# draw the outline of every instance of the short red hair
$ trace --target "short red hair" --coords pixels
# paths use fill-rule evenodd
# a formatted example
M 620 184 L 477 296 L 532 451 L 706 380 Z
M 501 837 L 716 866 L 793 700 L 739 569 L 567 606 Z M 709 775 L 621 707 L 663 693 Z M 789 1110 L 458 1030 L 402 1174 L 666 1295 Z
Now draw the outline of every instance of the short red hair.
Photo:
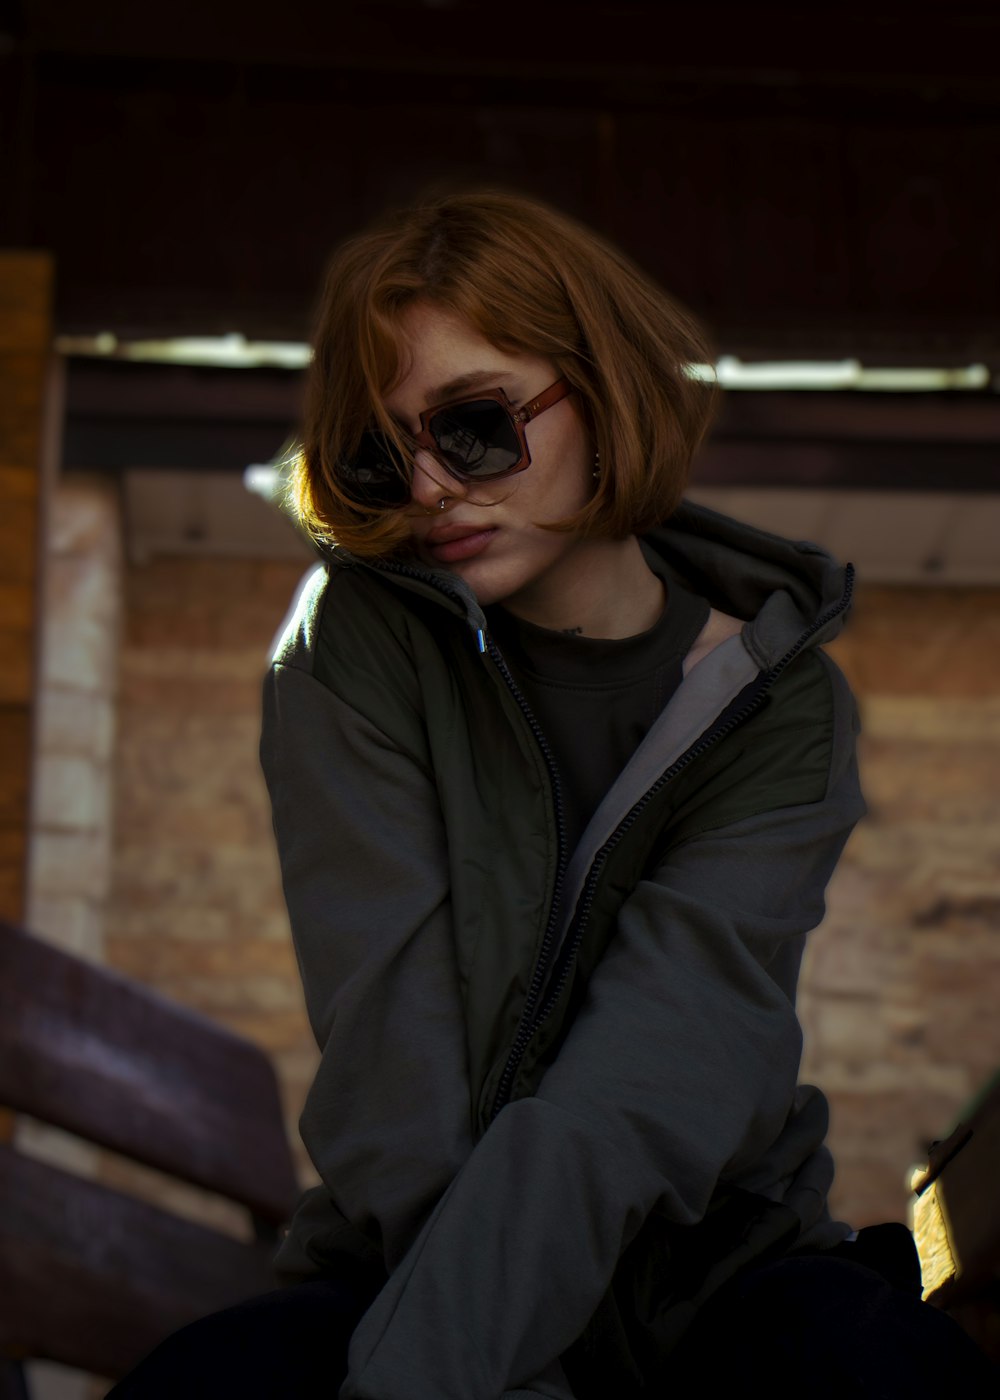
M 539 202 L 506 192 L 484 191 L 443 197 L 402 211 L 342 246 L 330 262 L 320 303 L 308 384 L 302 449 L 295 460 L 291 492 L 298 516 L 315 537 L 340 544 L 361 556 L 384 556 L 401 547 L 410 532 L 400 510 L 362 510 L 340 488 L 335 464 L 355 451 L 364 430 L 375 423 L 399 442 L 399 430 L 383 409 L 382 399 L 400 375 L 400 321 L 405 309 L 422 299 L 464 318 L 479 334 L 503 351 L 549 357 L 572 386 L 601 458 L 601 477 L 593 498 L 578 514 L 549 528 L 578 531 L 592 537 L 623 538 L 662 523 L 679 503 L 694 455 L 712 418 L 716 388 L 690 373 L 690 366 L 713 359 L 699 325 L 620 253 L 583 226 Z

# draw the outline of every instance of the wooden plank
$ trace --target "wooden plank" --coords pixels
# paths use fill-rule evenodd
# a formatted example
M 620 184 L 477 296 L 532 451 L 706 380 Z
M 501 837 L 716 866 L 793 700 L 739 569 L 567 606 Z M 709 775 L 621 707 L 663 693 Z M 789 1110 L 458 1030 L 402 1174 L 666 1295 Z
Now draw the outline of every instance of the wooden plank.
M 7 628 L 16 632 L 30 632 L 34 625 L 35 602 L 33 590 L 23 584 L 7 582 L 0 574 L 0 629 Z
M 0 354 L 0 460 L 17 465 L 22 470 L 35 474 L 39 449 L 47 358 L 39 353 Z
M 18 919 L 24 911 L 31 754 L 31 723 L 35 677 L 35 643 L 39 565 L 39 466 L 46 373 L 51 334 L 52 260 L 47 253 L 0 250 L 0 653 L 5 661 L 0 671 L 0 776 L 5 788 L 0 807 L 0 916 Z
M 286 1221 L 298 1194 L 274 1072 L 266 1055 L 253 1043 L 119 975 L 85 963 L 6 924 L 0 924 L 0 1102 L 243 1204 L 264 1220 Z
M 177 0 L 169 26 L 157 22 L 157 14 L 127 0 L 103 0 L 100 26 L 87 22 L 87 10 L 69 0 L 51 0 L 32 8 L 31 35 L 37 50 L 74 55 L 172 59 L 358 68 L 381 75 L 394 74 L 405 91 L 412 77 L 457 73 L 470 82 L 493 77 L 530 86 L 539 94 L 563 71 L 578 73 L 587 84 L 607 73 L 625 87 L 647 79 L 667 84 L 668 93 L 684 80 L 719 86 L 741 75 L 782 74 L 778 89 L 818 73 L 849 88 L 862 75 L 892 75 L 895 86 L 925 97 L 929 79 L 995 77 L 989 54 L 995 53 L 1000 25 L 988 6 L 974 16 L 944 14 L 909 78 L 901 72 L 897 7 L 845 8 L 817 41 L 810 14 L 776 3 L 751 8 L 725 5 L 706 45 L 705 14 L 697 9 L 632 1 L 624 11 L 608 2 L 577 7 L 560 0 L 542 6 L 521 0 L 503 8 L 504 31 L 519 40 L 498 43 L 495 14 L 476 5 L 445 7 L 383 3 L 346 7 L 286 6 L 274 13 L 225 0 L 204 7 L 195 0 Z
M 29 798 L 29 774 L 25 759 L 30 753 L 31 733 L 30 716 L 26 708 L 1 706 L 0 711 L 0 825 L 14 828 L 18 827 Z
M 0 670 L 0 706 L 15 706 L 19 704 L 29 708 L 34 688 L 33 634 L 31 629 L 16 629 L 0 627 L 0 656 L 4 656 L 4 663 Z M 23 814 L 26 822 L 27 814 L 26 808 Z
M 38 493 L 38 476 L 34 469 L 15 464 L 0 455 L 0 497 L 5 503 L 14 502 L 28 503 L 36 500 Z
M 51 305 L 53 274 L 53 259 L 46 252 L 8 249 L 0 251 L 0 353 L 47 353 L 51 336 Z
M 22 343 L 13 343 L 0 347 L 0 363 L 3 367 L 3 377 L 0 381 L 0 406 L 5 416 L 16 412 L 35 420 L 42 406 L 44 395 L 44 380 L 40 378 L 39 371 L 44 368 L 48 354 L 47 348 L 28 348 Z M 4 255 L 0 252 L 0 290 L 3 285 Z M 31 327 L 25 324 L 23 328 L 29 339 Z M 4 325 L 2 308 L 0 310 L 0 325 Z M 4 329 L 9 333 L 10 328 L 7 324 Z
M 198 1317 L 275 1287 L 270 1260 L 274 1245 L 240 1242 L 0 1146 L 0 1197 L 9 1205 L 0 1215 L 0 1353 L 48 1359 L 114 1378 L 121 1376 L 166 1335 Z
M 24 823 L 19 818 L 12 824 L 0 822 L 0 920 L 18 918 L 24 905 L 26 881 L 27 839 Z
M 37 506 L 34 501 L 15 498 L 2 503 L 2 515 L 0 519 L 0 579 L 5 583 L 15 582 L 35 589 L 38 560 L 37 519 Z

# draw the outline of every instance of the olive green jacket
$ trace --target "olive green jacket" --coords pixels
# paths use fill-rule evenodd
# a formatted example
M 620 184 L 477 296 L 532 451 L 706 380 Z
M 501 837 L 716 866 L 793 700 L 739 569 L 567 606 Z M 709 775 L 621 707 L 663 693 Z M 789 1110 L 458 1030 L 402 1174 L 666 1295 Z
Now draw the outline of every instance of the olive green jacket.
M 815 546 L 789 543 L 688 504 L 645 542 L 690 589 L 747 623 L 691 670 L 601 805 L 574 852 L 562 850 L 557 775 L 473 597 L 455 576 L 400 564 L 374 567 L 336 554 L 306 580 L 266 679 L 262 760 L 272 799 L 285 890 L 310 1019 L 323 1056 L 300 1126 L 324 1185 L 306 1196 L 277 1262 L 289 1279 L 319 1272 L 341 1250 L 388 1270 L 388 1280 L 355 1333 L 343 1400 L 496 1400 L 504 1392 L 567 1397 L 571 1392 L 558 1358 L 575 1346 L 577 1395 L 590 1364 L 622 1367 L 621 1395 L 653 1374 L 700 1299 L 744 1259 L 794 1247 L 834 1245 L 848 1229 L 829 1220 L 825 1101 L 815 1089 L 796 1087 L 801 1041 L 793 1000 L 805 934 L 823 918 L 825 886 L 862 806 L 854 760 L 855 706 L 840 672 L 817 647 L 837 633 L 850 602 L 850 575 Z

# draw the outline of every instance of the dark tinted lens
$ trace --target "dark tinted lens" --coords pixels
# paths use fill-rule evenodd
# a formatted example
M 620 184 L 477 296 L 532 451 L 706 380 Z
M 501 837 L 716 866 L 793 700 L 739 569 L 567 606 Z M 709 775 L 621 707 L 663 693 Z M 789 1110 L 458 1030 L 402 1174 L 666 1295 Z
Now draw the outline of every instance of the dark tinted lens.
M 521 447 L 517 432 L 508 414 L 502 406 L 492 399 L 467 402 L 436 413 L 428 425 L 442 457 L 448 465 L 464 475 L 484 477 L 503 474 L 516 465 L 521 458 Z
M 338 473 L 343 490 L 353 500 L 364 506 L 400 506 L 407 503 L 410 493 L 410 481 L 405 461 L 390 437 L 380 432 L 370 431 L 365 433 L 353 458 L 339 464 Z

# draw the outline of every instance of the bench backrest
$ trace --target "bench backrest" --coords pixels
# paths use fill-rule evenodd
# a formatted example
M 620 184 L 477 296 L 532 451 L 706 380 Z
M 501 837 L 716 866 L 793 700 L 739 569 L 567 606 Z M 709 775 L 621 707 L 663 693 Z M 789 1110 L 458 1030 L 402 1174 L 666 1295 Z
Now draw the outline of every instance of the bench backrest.
M 0 921 L 0 1103 L 247 1207 L 257 1238 L 242 1242 L 2 1147 L 0 1160 L 0 1355 L 42 1357 L 117 1377 L 162 1337 L 188 1320 L 273 1286 L 269 1263 L 278 1226 L 288 1219 L 297 1191 L 274 1072 L 266 1055 L 250 1042 L 108 969 L 94 966 Z

